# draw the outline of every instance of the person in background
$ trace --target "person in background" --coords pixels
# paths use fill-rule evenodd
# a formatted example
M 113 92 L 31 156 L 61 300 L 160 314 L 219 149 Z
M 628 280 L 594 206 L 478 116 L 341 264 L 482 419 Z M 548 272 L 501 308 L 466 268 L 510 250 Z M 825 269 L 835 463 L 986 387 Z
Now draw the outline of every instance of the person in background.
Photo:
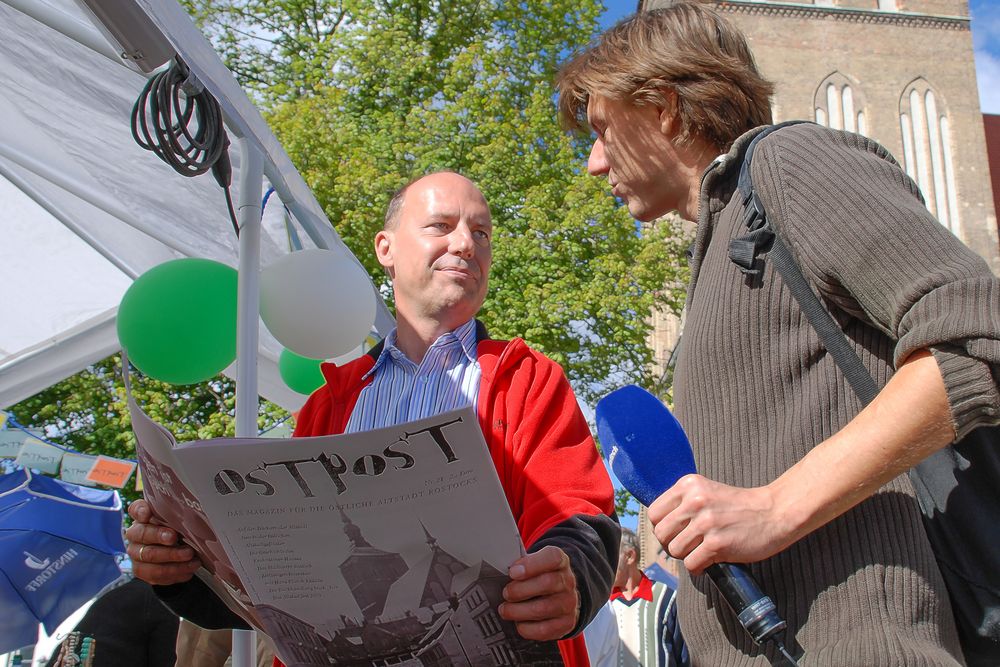
M 73 631 L 83 638 L 93 639 L 93 667 L 174 667 L 176 660 L 175 645 L 177 640 L 179 619 L 161 602 L 148 583 L 133 578 L 104 592 L 90 607 Z M 49 661 L 46 667 L 62 667 L 58 649 Z
M 208 630 L 182 618 L 178 629 L 176 649 L 178 667 L 227 667 L 231 665 L 232 639 L 232 630 Z M 274 661 L 274 649 L 270 639 L 262 632 L 256 631 L 257 648 L 256 663 L 257 667 L 271 667 Z
M 690 664 L 688 653 L 677 618 L 676 588 L 648 578 L 639 567 L 639 549 L 637 537 L 633 531 L 623 527 L 618 566 L 610 600 L 617 626 L 617 648 L 613 664 L 619 667 L 685 667 Z
M 618 634 L 618 626 L 610 600 L 600 608 L 595 618 L 584 628 L 583 633 L 591 667 L 617 667 L 619 641 Z

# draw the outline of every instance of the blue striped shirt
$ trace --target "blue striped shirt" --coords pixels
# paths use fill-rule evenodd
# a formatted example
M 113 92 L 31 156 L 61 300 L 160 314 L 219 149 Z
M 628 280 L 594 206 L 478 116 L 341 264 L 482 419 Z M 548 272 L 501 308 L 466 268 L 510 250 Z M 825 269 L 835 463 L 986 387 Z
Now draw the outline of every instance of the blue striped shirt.
M 344 432 L 349 433 L 385 427 L 427 417 L 470 405 L 476 406 L 481 376 L 476 347 L 476 321 L 472 319 L 454 330 L 441 335 L 428 349 L 419 365 L 408 358 L 396 346 L 396 332 L 395 328 L 386 338 L 384 347 L 375 364 L 363 378 L 374 375 L 373 382 L 362 389 Z

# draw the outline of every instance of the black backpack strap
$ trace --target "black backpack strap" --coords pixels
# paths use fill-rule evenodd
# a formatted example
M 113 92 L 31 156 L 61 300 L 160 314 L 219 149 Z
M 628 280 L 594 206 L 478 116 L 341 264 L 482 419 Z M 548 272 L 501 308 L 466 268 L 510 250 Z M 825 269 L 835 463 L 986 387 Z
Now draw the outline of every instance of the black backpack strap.
M 777 270 L 797 301 L 804 314 L 823 342 L 825 347 L 839 367 L 857 396 L 867 405 L 874 399 L 878 392 L 875 380 L 865 367 L 844 333 L 811 288 L 787 247 L 780 238 L 776 236 L 769 254 Z
M 769 134 L 787 125 L 800 123 L 805 121 L 793 121 L 769 127 L 762 131 L 750 142 L 743 159 L 738 184 L 744 207 L 744 222 L 750 233 L 730 242 L 730 259 L 736 263 L 744 273 L 753 277 L 761 274 L 764 262 L 757 256 L 759 252 L 765 251 L 810 323 L 857 395 L 865 405 L 869 404 L 879 392 L 875 380 L 865 367 L 844 333 L 813 291 L 790 251 L 768 220 L 763 203 L 753 187 L 750 168 L 754 149 L 759 141 Z
M 747 235 L 732 239 L 729 246 L 729 257 L 740 269 L 751 283 L 758 280 L 763 274 L 764 263 L 760 256 L 770 250 L 774 237 L 773 231 L 767 223 L 763 204 L 753 187 L 750 169 L 750 163 L 757 144 L 764 138 L 780 128 L 801 123 L 806 121 L 788 121 L 775 125 L 769 126 L 757 134 L 750 142 L 744 153 L 739 176 L 738 186 L 744 209 L 743 225 L 750 231 Z

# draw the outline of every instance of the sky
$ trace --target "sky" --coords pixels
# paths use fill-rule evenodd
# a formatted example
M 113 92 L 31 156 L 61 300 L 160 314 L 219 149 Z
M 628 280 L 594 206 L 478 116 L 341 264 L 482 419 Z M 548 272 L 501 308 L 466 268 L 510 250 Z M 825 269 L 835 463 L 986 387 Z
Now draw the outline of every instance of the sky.
M 970 8 L 977 75 L 981 107 L 984 113 L 1000 114 L 1000 4 L 993 0 L 970 0 Z
M 983 113 L 1000 114 L 1000 3 L 996 0 L 969 0 L 971 19 L 980 102 Z M 605 0 L 606 9 L 601 21 L 602 27 L 608 27 L 623 17 L 634 12 L 638 3 L 634 0 Z

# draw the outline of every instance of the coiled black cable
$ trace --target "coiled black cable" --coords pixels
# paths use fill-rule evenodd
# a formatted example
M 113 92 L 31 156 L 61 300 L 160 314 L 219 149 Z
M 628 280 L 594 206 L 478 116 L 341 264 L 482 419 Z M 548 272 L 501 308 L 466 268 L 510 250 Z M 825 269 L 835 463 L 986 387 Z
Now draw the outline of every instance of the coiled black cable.
M 188 67 L 179 56 L 175 56 L 174 62 L 166 69 L 157 73 L 148 80 L 132 109 L 131 128 L 133 138 L 140 147 L 153 153 L 180 174 L 190 177 L 197 176 L 211 170 L 216 181 L 224 189 L 230 217 L 237 236 L 239 229 L 230 191 L 232 168 L 228 152 L 230 142 L 224 126 L 222 112 L 218 102 L 191 73 Z

